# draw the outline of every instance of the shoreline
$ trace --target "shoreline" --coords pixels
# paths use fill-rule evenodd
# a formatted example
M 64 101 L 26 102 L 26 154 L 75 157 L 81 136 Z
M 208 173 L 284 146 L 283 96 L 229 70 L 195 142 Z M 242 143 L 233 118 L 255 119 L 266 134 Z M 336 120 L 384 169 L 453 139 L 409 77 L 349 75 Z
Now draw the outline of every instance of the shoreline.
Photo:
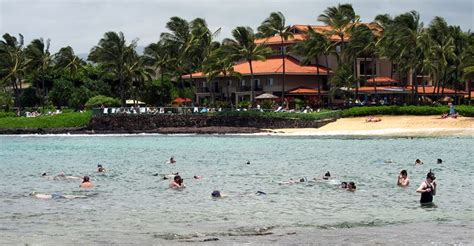
M 330 122 L 318 128 L 279 128 L 275 129 L 251 127 L 209 126 L 205 127 L 163 127 L 146 130 L 137 130 L 120 128 L 114 129 L 105 129 L 95 130 L 88 127 L 58 128 L 40 128 L 0 129 L 0 135 L 87 135 L 148 134 L 177 134 L 220 135 L 245 134 L 258 136 L 262 135 L 269 136 L 370 136 L 407 137 L 421 136 L 422 137 L 463 136 L 474 136 L 474 118 L 470 117 L 463 117 L 442 119 L 437 116 L 378 116 L 383 120 L 380 122 L 365 122 L 366 117 L 341 118 L 333 122 Z

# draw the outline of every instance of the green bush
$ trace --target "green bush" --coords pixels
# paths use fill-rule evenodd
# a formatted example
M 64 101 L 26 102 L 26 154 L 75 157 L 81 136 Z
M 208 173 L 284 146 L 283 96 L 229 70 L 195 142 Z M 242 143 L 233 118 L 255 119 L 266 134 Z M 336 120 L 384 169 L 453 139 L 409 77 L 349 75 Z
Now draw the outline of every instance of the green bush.
M 250 101 L 243 101 L 239 102 L 238 106 L 241 108 L 246 108 L 250 107 L 251 103 Z
M 80 113 L 64 113 L 56 115 L 46 116 L 40 116 L 31 118 L 21 117 L 14 117 L 0 118 L 0 129 L 3 128 L 53 128 L 74 127 L 78 127 L 85 126 L 89 123 L 91 116 L 91 111 Z
M 449 111 L 449 108 L 446 106 L 413 106 L 373 106 L 355 107 L 343 110 L 342 113 L 342 117 L 354 117 L 358 116 L 381 115 L 440 115 Z M 457 112 L 464 116 L 474 116 L 474 106 L 459 105 L 461 106 L 454 106 Z
M 0 118 L 14 117 L 17 115 L 13 112 L 0 112 Z
M 96 107 L 100 107 L 103 105 L 109 107 L 118 106 L 120 105 L 120 101 L 119 100 L 114 98 L 101 95 L 99 95 L 91 98 L 85 103 L 86 108 L 90 109 Z

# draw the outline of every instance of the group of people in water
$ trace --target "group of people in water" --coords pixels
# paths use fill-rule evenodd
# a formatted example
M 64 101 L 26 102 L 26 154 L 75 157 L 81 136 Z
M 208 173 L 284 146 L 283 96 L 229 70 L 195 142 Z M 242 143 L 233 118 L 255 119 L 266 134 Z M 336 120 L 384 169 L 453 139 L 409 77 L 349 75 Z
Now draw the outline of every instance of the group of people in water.
M 423 204 L 432 203 L 434 195 L 436 195 L 436 188 L 435 175 L 431 170 L 426 174 L 426 178 L 416 190 L 417 193 L 421 193 L 420 203 Z M 169 186 L 170 189 L 185 189 L 184 179 L 177 172 L 175 173 L 163 176 L 163 179 L 171 179 Z M 36 198 L 45 199 L 57 199 L 62 198 L 66 199 L 81 198 L 85 196 L 66 195 L 59 193 L 46 194 L 34 192 L 30 194 Z M 408 177 L 408 173 L 405 169 L 400 171 L 397 181 L 397 186 L 406 187 L 410 185 L 410 181 Z M 288 185 L 309 182 L 318 182 L 320 178 L 315 178 L 311 181 L 309 181 L 305 178 L 295 179 L 291 179 L 288 181 L 278 183 L 281 185 Z M 357 188 L 355 182 L 344 182 L 346 181 L 340 183 L 339 188 L 349 191 L 356 191 Z M 84 176 L 79 186 L 80 188 L 89 189 L 95 187 L 91 181 L 89 176 Z M 80 179 L 80 177 L 72 176 L 67 176 L 62 172 L 59 174 L 52 177 L 55 180 Z M 226 197 L 218 189 L 211 192 L 211 197 L 216 198 Z M 101 164 L 97 164 L 97 173 L 103 173 L 107 171 Z M 327 181 L 331 179 L 331 175 L 328 170 L 321 179 L 323 181 Z M 170 164 L 177 164 L 173 156 L 165 163 Z M 420 159 L 416 159 L 414 166 L 423 165 L 423 163 Z M 192 177 L 196 180 L 202 179 L 202 176 L 195 175 Z M 257 191 L 256 195 L 266 195 L 266 193 L 262 191 Z M 52 178 L 45 172 L 41 176 L 47 178 Z M 442 159 L 437 159 L 437 164 L 442 164 Z M 250 166 L 250 160 L 245 163 Z M 160 174 L 154 174 L 154 176 L 158 176 Z

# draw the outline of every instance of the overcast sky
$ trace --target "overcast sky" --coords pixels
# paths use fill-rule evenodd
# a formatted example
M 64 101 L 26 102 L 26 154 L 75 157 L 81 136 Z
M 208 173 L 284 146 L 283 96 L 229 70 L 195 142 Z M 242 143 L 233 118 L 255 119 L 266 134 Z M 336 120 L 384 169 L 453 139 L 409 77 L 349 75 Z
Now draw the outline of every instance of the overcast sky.
M 443 16 L 450 25 L 460 25 L 464 31 L 472 30 L 474 21 L 473 12 L 474 0 L 366 0 L 346 1 L 298 0 L 126 0 L 0 0 L 0 33 L 24 34 L 26 43 L 38 37 L 51 38 L 51 49 L 54 53 L 61 47 L 69 45 L 73 47 L 76 53 L 87 53 L 98 41 L 106 31 L 123 31 L 128 41 L 137 38 L 141 47 L 157 41 L 161 32 L 166 31 L 165 24 L 171 16 L 178 16 L 190 20 L 197 17 L 205 18 L 212 31 L 222 27 L 219 39 L 228 37 L 233 28 L 240 25 L 256 28 L 272 11 L 280 11 L 284 13 L 288 24 L 318 24 L 317 17 L 329 6 L 333 6 L 339 3 L 352 3 L 356 13 L 360 16 L 362 21 L 369 22 L 378 14 L 388 13 L 392 16 L 412 10 L 417 10 L 420 14 L 423 22 L 427 25 L 434 16 Z

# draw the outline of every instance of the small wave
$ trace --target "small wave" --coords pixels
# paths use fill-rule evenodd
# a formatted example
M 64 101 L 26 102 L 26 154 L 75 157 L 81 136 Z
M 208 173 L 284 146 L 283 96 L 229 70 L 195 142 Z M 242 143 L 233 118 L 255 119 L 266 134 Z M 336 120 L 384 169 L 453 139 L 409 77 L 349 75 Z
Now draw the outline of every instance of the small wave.
M 274 233 L 270 231 L 276 227 L 274 226 L 263 226 L 261 227 L 250 228 L 246 227 L 241 227 L 233 229 L 223 232 L 212 232 L 204 233 L 198 232 L 190 234 L 178 234 L 172 233 L 158 234 L 154 234 L 153 237 L 162 239 L 167 240 L 188 240 L 198 238 L 210 237 L 213 238 L 221 237 L 238 236 L 255 236 L 270 235 Z

